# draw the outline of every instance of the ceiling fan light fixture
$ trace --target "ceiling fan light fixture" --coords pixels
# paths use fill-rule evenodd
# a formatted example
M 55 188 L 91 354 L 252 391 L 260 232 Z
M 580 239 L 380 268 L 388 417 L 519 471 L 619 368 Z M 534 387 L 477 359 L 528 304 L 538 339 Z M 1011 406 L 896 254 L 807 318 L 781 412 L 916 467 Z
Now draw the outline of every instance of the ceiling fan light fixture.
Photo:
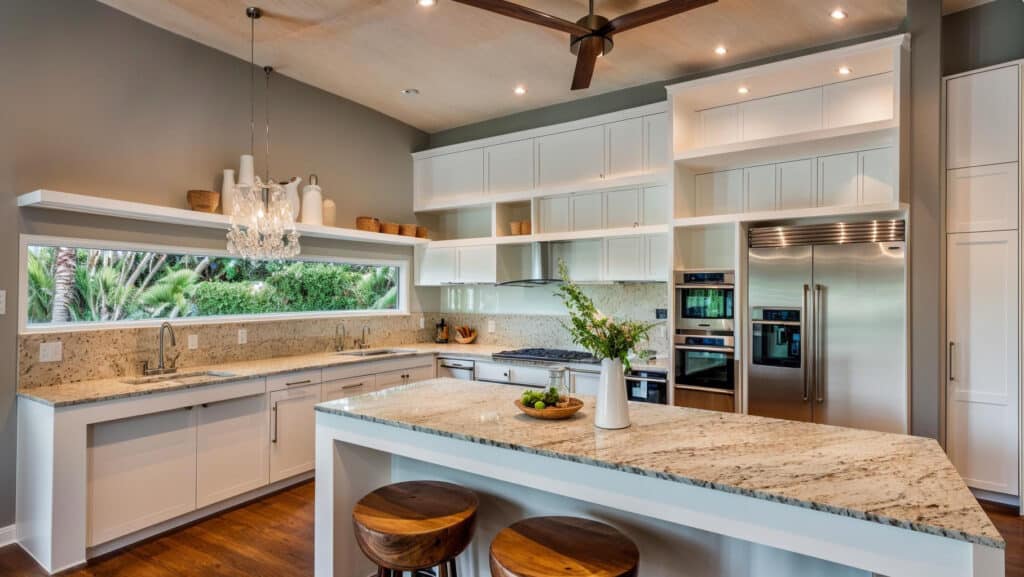
M 848 15 L 843 9 L 839 8 L 834 8 L 830 14 L 831 18 L 838 21 L 846 19 Z

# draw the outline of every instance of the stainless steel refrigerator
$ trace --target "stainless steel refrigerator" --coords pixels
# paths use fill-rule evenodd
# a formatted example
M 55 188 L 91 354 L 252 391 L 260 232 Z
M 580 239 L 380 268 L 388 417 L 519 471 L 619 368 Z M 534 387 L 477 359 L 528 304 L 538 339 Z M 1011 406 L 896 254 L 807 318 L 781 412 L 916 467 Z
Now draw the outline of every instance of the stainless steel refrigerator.
M 748 409 L 750 414 L 892 432 L 907 433 L 908 407 L 907 386 L 905 221 L 878 221 L 756 228 L 749 230 L 748 293 L 751 347 L 748 356 Z

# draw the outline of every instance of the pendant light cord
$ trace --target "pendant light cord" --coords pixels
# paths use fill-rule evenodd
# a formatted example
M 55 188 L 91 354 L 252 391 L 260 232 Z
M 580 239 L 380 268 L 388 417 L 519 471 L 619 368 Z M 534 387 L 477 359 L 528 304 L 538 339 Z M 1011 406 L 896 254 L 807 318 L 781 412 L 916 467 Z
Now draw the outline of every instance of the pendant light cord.
M 254 43 L 255 33 L 254 29 L 257 16 L 250 15 L 251 32 L 250 39 L 251 39 L 250 46 L 250 156 L 254 155 L 254 145 L 255 139 L 254 135 L 255 129 L 255 74 Z
M 270 164 L 271 146 L 270 123 L 270 81 L 273 68 L 267 65 L 264 69 L 266 77 L 265 98 L 265 114 L 266 136 L 266 179 L 269 183 L 271 173 Z

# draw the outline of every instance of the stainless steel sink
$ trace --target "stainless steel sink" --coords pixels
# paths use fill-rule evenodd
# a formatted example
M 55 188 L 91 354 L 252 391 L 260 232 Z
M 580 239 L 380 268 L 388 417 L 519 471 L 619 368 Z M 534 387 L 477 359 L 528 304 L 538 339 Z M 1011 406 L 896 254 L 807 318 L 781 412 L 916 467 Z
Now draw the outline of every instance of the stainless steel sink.
M 370 357 L 397 354 L 408 354 L 415 353 L 415 350 L 405 349 L 398 349 L 387 348 L 383 349 L 370 349 L 346 351 L 343 351 L 336 353 L 340 356 L 365 357 Z
M 212 378 L 224 378 L 237 376 L 233 373 L 224 371 L 195 371 L 193 372 L 171 373 L 167 374 L 123 379 L 122 382 L 129 384 L 136 385 L 157 383 L 171 381 L 184 382 Z

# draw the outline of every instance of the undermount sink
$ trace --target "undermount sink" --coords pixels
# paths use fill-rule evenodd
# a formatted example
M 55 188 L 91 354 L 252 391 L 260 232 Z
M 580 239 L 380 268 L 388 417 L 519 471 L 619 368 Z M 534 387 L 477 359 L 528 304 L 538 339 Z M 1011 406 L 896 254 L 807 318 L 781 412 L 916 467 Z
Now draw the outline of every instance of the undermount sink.
M 385 349 L 369 349 L 361 350 L 343 351 L 336 353 L 340 356 L 367 357 L 396 354 L 406 354 L 415 353 L 416 351 L 408 349 L 395 349 L 387 348 Z
M 133 385 L 159 383 L 169 381 L 184 381 L 207 378 L 224 378 L 236 376 L 234 373 L 223 371 L 197 371 L 195 372 L 171 373 L 159 375 L 147 376 L 123 379 L 122 382 Z

